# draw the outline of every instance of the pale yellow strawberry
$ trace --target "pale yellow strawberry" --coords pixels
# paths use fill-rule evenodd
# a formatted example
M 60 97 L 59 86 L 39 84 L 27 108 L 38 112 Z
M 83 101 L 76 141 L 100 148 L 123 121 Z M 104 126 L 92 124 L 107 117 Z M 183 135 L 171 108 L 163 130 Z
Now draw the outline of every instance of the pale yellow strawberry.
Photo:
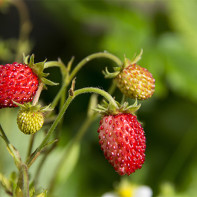
M 118 87 L 122 93 L 126 96 L 130 98 L 136 98 L 140 100 L 142 100 L 150 98 L 153 94 L 155 90 L 155 79 L 153 78 L 151 73 L 146 69 L 136 64 L 131 64 L 127 66 L 126 66 L 114 79 Z

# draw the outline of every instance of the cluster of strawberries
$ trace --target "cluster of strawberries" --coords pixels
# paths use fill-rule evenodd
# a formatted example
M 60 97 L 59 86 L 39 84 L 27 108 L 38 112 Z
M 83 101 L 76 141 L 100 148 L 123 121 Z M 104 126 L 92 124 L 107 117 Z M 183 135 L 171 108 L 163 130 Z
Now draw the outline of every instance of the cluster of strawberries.
M 99 142 L 106 158 L 109 162 L 120 175 L 128 174 L 129 175 L 137 169 L 140 169 L 145 160 L 146 139 L 144 133 L 144 131 L 141 125 L 138 121 L 133 109 L 136 108 L 136 103 L 134 107 L 125 107 L 121 106 L 117 109 L 111 110 L 107 110 L 102 114 L 98 130 L 99 136 Z M 0 65 L 0 108 L 15 107 L 20 106 L 21 108 L 18 113 L 17 122 L 20 130 L 26 134 L 33 134 L 39 130 L 42 126 L 44 121 L 44 117 L 42 111 L 36 107 L 30 107 L 29 103 L 32 102 L 38 88 L 39 84 L 42 80 L 41 75 L 37 73 L 35 68 L 34 70 L 30 64 L 14 63 L 12 64 Z M 153 95 L 155 88 L 155 81 L 150 72 L 146 69 L 136 64 L 137 61 L 131 62 L 126 60 L 122 67 L 116 70 L 115 75 L 108 72 L 105 73 L 106 77 L 113 76 L 115 82 L 120 90 L 126 97 L 142 100 L 149 98 Z

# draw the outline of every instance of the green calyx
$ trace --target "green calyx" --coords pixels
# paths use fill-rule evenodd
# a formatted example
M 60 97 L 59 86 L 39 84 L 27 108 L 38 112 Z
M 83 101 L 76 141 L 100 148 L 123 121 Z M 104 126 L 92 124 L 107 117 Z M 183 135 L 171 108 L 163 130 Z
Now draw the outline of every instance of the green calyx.
M 58 85 L 58 83 L 53 82 L 50 80 L 46 79 L 46 78 L 49 74 L 50 73 L 45 73 L 43 72 L 45 67 L 46 60 L 42 62 L 34 63 L 34 56 L 33 53 L 30 57 L 28 56 L 24 56 L 23 59 L 24 63 L 27 64 L 38 77 L 40 81 L 41 82 L 43 83 L 45 88 L 46 88 L 46 85 Z
M 15 104 L 19 106 L 20 108 L 20 109 L 17 115 L 17 124 L 19 129 L 25 134 L 33 134 L 37 132 L 37 131 L 41 129 L 44 123 L 44 112 L 51 111 L 50 105 L 43 107 L 40 106 L 42 105 L 31 105 L 30 103 L 20 104 L 15 102 Z
M 137 103 L 137 98 L 133 105 L 129 105 L 128 102 L 123 102 L 125 103 L 121 104 L 117 102 L 116 102 L 118 107 L 116 107 L 113 105 L 109 104 L 105 101 L 104 100 L 102 105 L 98 104 L 96 109 L 93 109 L 98 112 L 102 115 L 116 115 L 120 113 L 129 113 L 134 114 L 140 107 L 142 105 Z
M 38 111 L 43 113 L 48 112 L 53 110 L 50 106 L 50 104 L 46 106 L 42 107 L 40 107 L 42 106 L 38 104 L 36 105 L 32 105 L 30 102 L 28 103 L 21 104 L 14 101 L 12 102 L 21 108 L 19 109 L 21 110 L 34 112 L 38 112 Z
M 141 49 L 140 53 L 137 55 L 135 54 L 133 59 L 131 60 L 127 58 L 126 59 L 126 55 L 124 58 L 124 62 L 122 66 L 114 67 L 113 66 L 114 71 L 113 72 L 109 72 L 107 67 L 106 67 L 104 72 L 103 70 L 103 73 L 106 79 L 107 78 L 114 78 L 119 75 L 119 74 L 122 70 L 126 68 L 130 65 L 136 64 L 141 58 L 141 57 L 143 53 L 143 49 Z

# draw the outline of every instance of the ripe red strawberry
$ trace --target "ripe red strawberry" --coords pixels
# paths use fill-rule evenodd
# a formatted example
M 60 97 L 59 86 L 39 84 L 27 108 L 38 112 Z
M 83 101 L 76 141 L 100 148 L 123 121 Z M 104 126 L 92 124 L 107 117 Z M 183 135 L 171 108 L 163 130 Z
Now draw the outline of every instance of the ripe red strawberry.
M 105 157 L 114 168 L 120 175 L 125 175 L 125 174 L 129 175 L 142 167 L 143 162 L 144 163 L 145 159 L 146 137 L 145 139 L 144 131 L 141 125 L 138 121 L 135 115 L 128 113 L 120 113 L 116 115 L 106 115 L 102 118 L 100 122 L 100 126 L 98 130 L 99 136 L 99 141 L 101 148 L 104 152 Z
M 33 72 L 31 68 L 25 64 L 18 63 L 14 62 L 13 64 L 0 65 L 0 108 L 10 107 L 14 107 L 18 106 L 11 101 L 15 101 L 19 103 L 23 103 L 32 101 L 33 97 L 35 94 L 38 88 L 39 82 L 37 75 Z
M 13 64 L 0 65 L 0 108 L 11 107 L 17 107 L 16 102 L 17 103 L 22 104 L 24 103 L 31 102 L 38 88 L 39 83 L 42 82 L 43 85 L 55 85 L 57 84 L 45 78 L 48 74 L 43 72 L 44 68 L 45 60 L 44 62 L 34 63 L 34 55 L 32 55 L 29 61 L 29 56 L 25 57 L 24 58 L 24 63 L 18 63 L 14 62 Z M 14 100 L 16 103 L 13 103 Z

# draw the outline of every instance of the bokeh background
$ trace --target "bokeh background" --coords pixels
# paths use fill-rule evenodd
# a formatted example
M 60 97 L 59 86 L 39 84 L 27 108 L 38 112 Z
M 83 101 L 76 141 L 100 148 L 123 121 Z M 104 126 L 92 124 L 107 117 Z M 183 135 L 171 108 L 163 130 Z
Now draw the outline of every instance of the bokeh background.
M 143 48 L 144 52 L 139 64 L 149 69 L 152 73 L 156 80 L 156 90 L 154 96 L 149 100 L 140 102 L 142 105 L 138 113 L 138 118 L 143 124 L 147 139 L 146 161 L 142 168 L 126 178 L 132 183 L 149 186 L 153 191 L 154 196 L 185 196 L 192 197 L 197 196 L 197 77 L 197 1 L 179 0 L 146 0 L 142 1 L 124 0 L 73 0 L 27 0 L 22 1 L 0 0 L 0 63 L 3 64 L 21 60 L 23 54 L 35 54 L 36 61 L 53 60 L 60 58 L 66 63 L 75 55 L 74 66 L 83 58 L 90 54 L 101 51 L 107 51 L 116 55 L 123 60 L 125 54 L 130 59 Z M 98 143 L 97 128 L 99 124 L 98 118 L 89 128 L 81 142 L 79 155 L 73 169 L 68 178 L 62 179 L 57 189 L 57 196 L 85 196 L 100 196 L 106 192 L 114 190 L 114 185 L 118 184 L 122 178 L 117 174 L 104 158 Z M 74 101 L 67 111 L 63 124 L 63 130 L 58 150 L 50 156 L 41 175 L 40 187 L 46 188 L 52 172 L 61 155 L 61 151 L 77 132 L 86 117 L 86 111 L 90 95 L 84 95 Z M 87 86 L 100 87 L 107 90 L 112 80 L 105 80 L 101 72 L 106 66 L 110 69 L 112 63 L 104 58 L 88 63 L 77 75 L 76 89 Z M 17 109 L 0 109 L 0 121 L 12 143 L 25 155 L 28 138 L 18 131 L 16 123 L 16 117 Z M 0 140 L 0 171 L 7 176 L 15 168 L 2 140 Z M 50 88 L 43 92 L 41 98 L 44 103 L 49 104 L 59 90 L 59 86 Z M 61 82 L 61 75 L 57 67 L 49 70 L 52 81 Z M 0 185 L 0 196 L 7 196 Z M 116 98 L 120 99 L 120 93 L 117 89 L 115 93 Z

